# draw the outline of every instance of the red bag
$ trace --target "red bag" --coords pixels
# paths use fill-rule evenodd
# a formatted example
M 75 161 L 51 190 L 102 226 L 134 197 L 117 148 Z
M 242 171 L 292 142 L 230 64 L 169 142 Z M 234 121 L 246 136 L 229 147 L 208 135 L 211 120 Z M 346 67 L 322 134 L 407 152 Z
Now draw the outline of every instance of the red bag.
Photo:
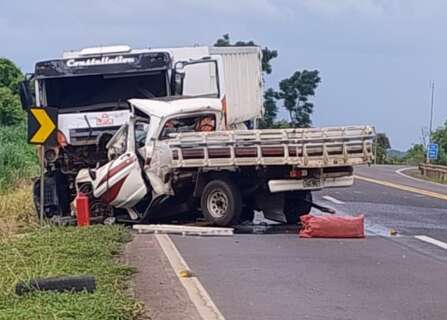
M 299 236 L 302 238 L 310 238 L 314 237 L 319 238 L 364 238 L 364 216 L 362 215 L 356 217 L 350 216 L 319 216 L 305 215 L 301 217 L 302 228 L 299 232 Z

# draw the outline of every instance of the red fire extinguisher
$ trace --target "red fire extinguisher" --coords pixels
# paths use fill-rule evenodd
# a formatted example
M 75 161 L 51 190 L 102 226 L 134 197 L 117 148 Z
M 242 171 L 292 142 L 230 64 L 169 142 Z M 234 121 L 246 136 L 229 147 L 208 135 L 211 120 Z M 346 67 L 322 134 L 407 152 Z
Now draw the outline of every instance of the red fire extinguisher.
M 79 227 L 87 226 L 90 225 L 90 216 L 89 201 L 88 196 L 83 193 L 78 193 L 77 197 L 76 198 L 76 211 L 77 223 Z

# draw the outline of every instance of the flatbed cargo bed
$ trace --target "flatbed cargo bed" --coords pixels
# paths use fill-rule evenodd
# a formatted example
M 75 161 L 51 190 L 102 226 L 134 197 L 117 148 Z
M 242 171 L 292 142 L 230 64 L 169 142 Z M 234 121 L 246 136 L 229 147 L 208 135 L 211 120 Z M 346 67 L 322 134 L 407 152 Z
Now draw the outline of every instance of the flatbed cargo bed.
M 240 130 L 209 132 L 193 132 L 176 134 L 169 142 L 169 146 L 172 152 L 171 168 L 178 168 L 273 165 L 293 165 L 300 168 L 318 168 L 344 166 L 351 166 L 365 164 L 372 161 L 373 157 L 372 145 L 375 132 L 372 126 L 347 126 L 343 127 L 284 129 Z

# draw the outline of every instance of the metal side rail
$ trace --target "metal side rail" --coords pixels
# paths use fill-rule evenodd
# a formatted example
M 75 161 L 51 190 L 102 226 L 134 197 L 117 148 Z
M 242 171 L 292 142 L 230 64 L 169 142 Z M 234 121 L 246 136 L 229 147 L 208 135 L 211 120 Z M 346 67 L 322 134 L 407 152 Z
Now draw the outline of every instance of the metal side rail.
M 370 126 L 350 126 L 344 127 L 293 129 L 243 130 L 212 132 L 177 133 L 168 143 L 172 153 L 172 167 L 177 168 L 183 167 L 232 166 L 274 165 L 294 165 L 298 167 L 315 168 L 334 166 L 350 166 L 368 163 L 373 159 L 372 145 L 375 134 L 374 128 Z

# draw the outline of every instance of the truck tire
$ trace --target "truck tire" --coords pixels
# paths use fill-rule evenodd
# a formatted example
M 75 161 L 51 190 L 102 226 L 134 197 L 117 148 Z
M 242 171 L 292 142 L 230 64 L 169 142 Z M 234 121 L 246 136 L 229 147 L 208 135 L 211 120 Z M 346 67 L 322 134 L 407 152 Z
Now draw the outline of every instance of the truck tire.
M 227 226 L 233 223 L 238 223 L 242 208 L 242 201 L 240 192 L 234 183 L 227 179 L 211 180 L 204 188 L 201 197 L 201 208 L 205 219 L 212 224 L 218 226 Z
M 312 206 L 312 195 L 310 191 L 294 191 L 292 192 L 287 192 L 285 195 L 284 209 L 284 213 L 286 217 L 287 224 L 298 224 L 299 220 L 301 216 L 310 213 Z

